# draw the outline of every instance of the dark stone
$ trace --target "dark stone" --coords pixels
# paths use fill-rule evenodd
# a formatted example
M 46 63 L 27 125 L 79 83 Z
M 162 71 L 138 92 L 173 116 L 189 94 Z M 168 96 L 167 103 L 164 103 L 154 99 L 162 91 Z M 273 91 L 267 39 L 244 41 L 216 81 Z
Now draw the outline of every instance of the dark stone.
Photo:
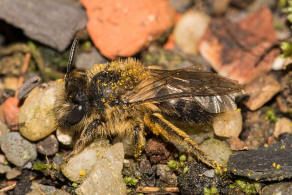
M 37 145 L 37 149 L 39 153 L 46 155 L 52 155 L 59 151 L 58 150 L 59 146 L 58 141 L 54 135 L 51 135 L 49 136 L 43 140 L 38 142 Z
M 228 193 L 235 194 L 234 192 L 232 193 L 232 189 L 228 187 L 231 182 L 227 177 L 215 175 L 215 177 L 211 178 L 204 175 L 204 174 L 208 169 L 205 165 L 200 162 L 192 161 L 191 161 L 186 164 L 186 167 L 188 167 L 188 171 L 184 174 L 180 174 L 178 177 L 178 186 L 181 194 L 187 195 L 200 194 L 204 194 L 204 188 L 209 188 L 213 186 L 217 186 L 216 187 L 220 192 L 220 194 L 228 194 Z
M 23 30 L 26 35 L 31 38 L 57 49 L 57 50 L 62 51 L 70 44 L 73 37 L 77 31 L 85 27 L 87 21 L 85 12 L 78 3 L 73 3 L 76 1 L 56 0 L 53 1 L 49 0 L 28 0 L 24 1 L 20 0 L 16 0 L 12 1 L 8 0 L 0 0 L 0 18 L 13 25 Z
M 277 181 L 285 179 L 292 178 L 292 160 L 291 156 L 292 152 L 292 135 L 286 134 L 283 139 L 276 143 L 267 147 L 262 147 L 256 150 L 241 151 L 231 156 L 229 162 L 228 168 L 232 173 L 236 175 L 243 176 L 259 181 Z
M 155 166 L 151 166 L 150 162 L 147 158 L 146 156 L 142 156 L 141 159 L 140 166 L 139 164 L 139 169 L 141 176 L 140 185 L 143 186 L 155 186 L 156 180 L 155 176 L 156 170 L 156 164 Z

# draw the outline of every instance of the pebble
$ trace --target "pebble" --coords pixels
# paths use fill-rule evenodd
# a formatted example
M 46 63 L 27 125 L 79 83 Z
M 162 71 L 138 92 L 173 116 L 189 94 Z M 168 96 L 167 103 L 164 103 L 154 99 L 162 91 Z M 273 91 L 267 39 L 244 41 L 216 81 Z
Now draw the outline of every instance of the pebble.
M 6 164 L 7 162 L 4 155 L 0 154 L 0 163 L 2 164 Z
M 39 194 L 46 195 L 53 195 L 56 191 L 57 190 L 54 186 L 44 185 L 40 184 L 35 181 L 33 181 L 31 185 L 31 191 L 26 195 L 41 195 Z
M 261 107 L 275 96 L 281 89 L 279 82 L 270 75 L 263 75 L 247 85 L 246 84 L 245 90 L 246 94 L 250 96 L 249 97 L 248 100 L 243 103 L 252 111 L 256 110 Z
M 75 4 L 73 1 L 53 0 L 55 1 L 48 0 L 44 0 L 40 1 L 36 0 L 29 0 L 25 1 L 19 0 L 12 1 L 8 0 L 1 0 L 0 5 L 0 18 L 10 24 L 23 30 L 24 34 L 33 39 L 57 49 L 57 50 L 62 51 L 67 48 L 74 36 L 77 31 L 85 27 L 87 19 L 85 13 L 79 4 Z
M 211 6 L 211 13 L 216 15 L 220 15 L 225 13 L 228 7 L 231 0 L 211 0 L 211 1 L 209 0 L 209 2 Z
M 43 140 L 38 142 L 37 145 L 37 149 L 39 153 L 46 155 L 52 155 L 58 152 L 59 146 L 59 145 L 58 141 L 54 135 L 51 135 L 47 137 Z
M 166 163 L 170 160 L 172 159 L 171 153 L 167 147 L 166 143 L 165 143 L 160 140 L 151 138 L 152 139 L 149 139 L 146 145 L 145 150 L 147 156 L 152 164 L 162 163 Z
M 278 136 L 284 133 L 292 133 L 292 121 L 289 119 L 284 117 L 282 118 L 281 118 L 276 122 L 274 131 L 273 135 L 277 138 L 280 137 Z
M 169 0 L 169 1 L 172 6 L 177 12 L 181 12 L 182 13 L 186 11 L 186 10 L 192 6 L 193 2 L 192 0 Z
M 222 137 L 229 137 L 227 138 L 234 137 L 238 137 L 242 130 L 242 116 L 240 110 L 236 110 L 234 111 L 227 112 L 220 114 L 218 114 L 213 120 L 213 128 L 216 135 Z
M 96 160 L 92 169 L 85 180 L 76 190 L 76 195 L 100 194 L 108 194 L 123 195 L 127 194 L 126 186 L 123 179 L 121 172 L 123 167 L 124 154 L 123 145 L 122 143 L 118 143 L 114 145 L 109 147 L 104 153 L 99 155 Z
M 2 137 L 1 148 L 5 155 L 8 161 L 15 165 L 19 167 L 23 167 L 24 165 L 30 161 L 35 160 L 37 156 L 36 147 L 35 145 L 31 143 L 26 140 L 17 132 L 11 132 Z
M 66 146 L 69 146 L 73 144 L 74 131 L 72 131 L 68 129 L 64 129 L 58 128 L 56 131 L 56 136 L 59 142 Z
M 218 164 L 226 165 L 232 152 L 227 143 L 223 141 L 218 140 L 213 138 L 214 139 L 209 139 L 203 142 L 200 146 L 201 149 L 209 158 L 210 159 L 217 161 Z
M 146 46 L 153 40 L 159 37 L 168 29 L 172 27 L 174 23 L 175 10 L 171 6 L 168 0 L 128 0 L 112 1 L 94 0 L 96 1 L 81 0 L 81 2 L 86 9 L 88 18 L 87 29 L 89 34 L 95 45 L 104 56 L 111 59 L 121 56 L 122 57 L 132 56 Z
M 98 52 L 96 48 L 92 48 L 91 51 L 87 52 L 80 53 L 76 58 L 76 62 L 75 64 L 76 68 L 77 68 L 85 70 L 92 69 L 94 66 L 94 64 L 101 64 L 107 62 L 107 60 Z
M 260 194 L 271 195 L 277 195 L 292 194 L 292 182 L 280 182 L 282 183 L 277 183 L 268 185 L 266 186 L 262 189 L 262 193 Z
M 13 168 L 7 172 L 6 173 L 6 179 L 11 180 L 11 179 L 15 179 L 17 177 L 22 174 L 21 170 L 17 168 Z
M 54 113 L 54 109 L 56 98 L 56 92 L 61 85 L 61 83 L 55 81 L 50 83 L 46 86 L 40 86 L 33 89 L 28 96 L 25 101 L 21 108 L 19 119 L 19 123 L 24 123 L 26 124 L 20 127 L 20 133 L 26 138 L 31 141 L 38 141 L 52 133 L 56 128 L 56 121 Z
M 175 27 L 174 31 L 174 35 L 175 43 L 186 53 L 193 54 L 197 54 L 198 52 L 198 44 L 205 31 L 208 26 L 210 19 L 210 17 L 202 12 L 196 11 L 190 11 L 183 15 L 178 22 Z
M 8 165 L 7 165 L 0 163 L 0 174 L 3 174 L 9 172 L 11 169 L 12 168 Z
M 177 186 L 177 176 L 171 171 L 166 171 L 166 169 L 167 165 L 163 164 L 158 164 L 157 166 L 156 175 L 159 177 L 156 184 L 158 186 L 166 187 L 167 186 Z
M 214 169 L 209 169 L 211 170 L 207 170 L 203 173 L 206 177 L 213 178 L 215 176 L 215 172 Z

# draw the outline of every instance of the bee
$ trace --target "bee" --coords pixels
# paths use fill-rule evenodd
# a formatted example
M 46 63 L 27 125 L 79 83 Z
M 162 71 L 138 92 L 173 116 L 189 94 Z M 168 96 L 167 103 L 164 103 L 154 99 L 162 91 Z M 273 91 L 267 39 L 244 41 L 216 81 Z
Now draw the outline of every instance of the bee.
M 55 114 L 58 125 L 61 129 L 68 129 L 75 132 L 78 136 L 71 155 L 79 153 L 86 146 L 98 137 L 125 136 L 129 136 L 135 145 L 135 156 L 140 155 L 145 143 L 145 139 L 144 135 L 146 130 L 151 131 L 153 134 L 161 136 L 172 142 L 180 144 L 189 152 L 193 154 L 202 162 L 214 168 L 218 166 L 216 162 L 211 160 L 200 150 L 198 145 L 182 130 L 177 127 L 167 119 L 172 118 L 182 121 L 189 122 L 208 122 L 218 113 L 236 109 L 235 97 L 242 92 L 242 87 L 235 81 L 231 80 L 210 72 L 202 72 L 191 68 L 171 70 L 153 69 L 145 67 L 137 60 L 130 58 L 123 60 L 118 60 L 103 64 L 96 65 L 93 69 L 85 71 L 72 69 L 75 54 L 78 42 L 76 38 L 72 45 L 66 74 L 62 85 L 62 89 L 58 92 L 55 110 Z

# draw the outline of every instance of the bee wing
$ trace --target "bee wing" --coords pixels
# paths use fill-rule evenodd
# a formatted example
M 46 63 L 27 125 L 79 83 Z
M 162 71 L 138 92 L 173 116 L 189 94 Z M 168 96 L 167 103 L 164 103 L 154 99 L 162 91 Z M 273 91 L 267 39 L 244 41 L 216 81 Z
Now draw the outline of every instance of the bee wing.
M 236 96 L 242 92 L 242 87 L 235 81 L 231 80 L 210 72 L 200 72 L 190 69 L 167 70 L 149 69 L 151 77 L 143 81 L 132 90 L 122 96 L 123 101 L 132 104 L 136 104 L 148 102 L 152 102 L 156 103 L 166 101 L 178 99 L 182 99 L 195 102 L 202 108 L 208 112 L 213 113 L 218 113 L 236 109 L 237 107 L 234 101 Z

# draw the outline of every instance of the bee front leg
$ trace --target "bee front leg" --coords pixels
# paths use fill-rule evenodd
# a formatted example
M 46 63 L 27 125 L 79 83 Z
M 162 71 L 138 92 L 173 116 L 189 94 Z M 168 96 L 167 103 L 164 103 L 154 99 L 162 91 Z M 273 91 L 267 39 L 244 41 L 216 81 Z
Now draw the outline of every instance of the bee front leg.
M 102 123 L 99 119 L 95 119 L 82 131 L 80 136 L 76 143 L 75 143 L 73 151 L 66 157 L 66 161 L 67 160 L 71 157 L 80 152 L 88 145 L 98 136 L 99 136 L 101 131 L 98 130 Z

